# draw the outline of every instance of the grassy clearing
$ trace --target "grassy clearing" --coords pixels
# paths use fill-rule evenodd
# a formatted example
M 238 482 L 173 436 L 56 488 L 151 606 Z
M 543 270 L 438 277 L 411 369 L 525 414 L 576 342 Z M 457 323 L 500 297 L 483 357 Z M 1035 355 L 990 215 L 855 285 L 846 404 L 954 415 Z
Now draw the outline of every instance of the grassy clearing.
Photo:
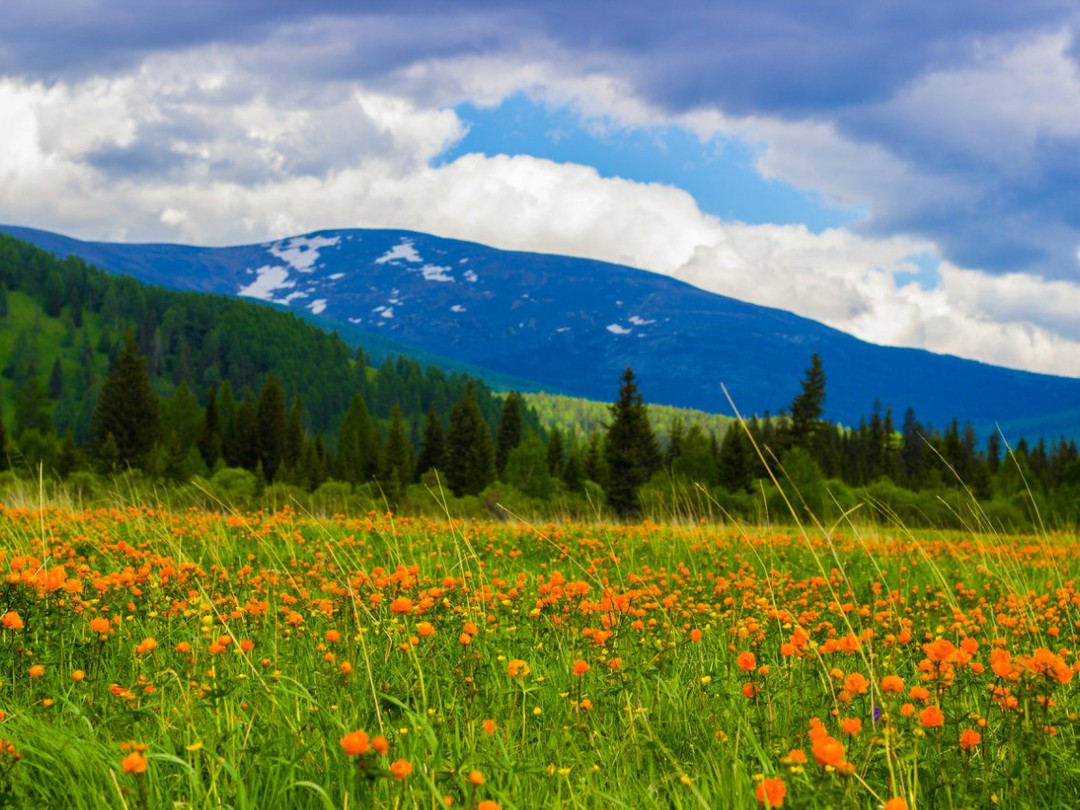
M 0 512 L 3 627 L 0 631 L 0 798 L 17 807 L 468 807 L 756 807 L 768 802 L 785 807 L 926 807 L 1070 807 L 1080 805 L 1076 692 L 1079 544 L 1065 534 L 1024 537 L 848 529 L 839 534 L 730 530 L 709 526 L 504 525 L 368 516 L 319 520 L 294 512 L 223 514 L 136 506 L 112 509 L 6 508 Z

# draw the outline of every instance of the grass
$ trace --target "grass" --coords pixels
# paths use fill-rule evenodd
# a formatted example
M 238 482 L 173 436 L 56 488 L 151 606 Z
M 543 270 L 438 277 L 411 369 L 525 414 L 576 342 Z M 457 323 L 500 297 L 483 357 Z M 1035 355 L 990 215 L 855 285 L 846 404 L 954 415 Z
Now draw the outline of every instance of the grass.
M 18 807 L 444 807 L 656 807 L 758 807 L 783 784 L 784 808 L 907 807 L 1071 807 L 1080 805 L 1076 687 L 1080 546 L 1070 535 L 1009 536 L 847 526 L 841 531 L 757 530 L 700 525 L 506 524 L 400 518 L 378 514 L 320 519 L 293 511 L 234 513 L 119 504 L 111 508 L 10 506 L 0 511 L 1 614 L 0 647 L 0 801 Z

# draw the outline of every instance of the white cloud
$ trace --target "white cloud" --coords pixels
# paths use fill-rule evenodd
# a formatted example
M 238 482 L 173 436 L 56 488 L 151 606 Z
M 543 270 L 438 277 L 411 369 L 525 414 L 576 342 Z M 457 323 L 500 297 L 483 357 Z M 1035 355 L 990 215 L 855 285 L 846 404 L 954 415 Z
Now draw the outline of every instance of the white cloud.
M 458 92 L 491 104 L 522 87 L 553 104 L 573 103 L 611 127 L 678 122 L 708 137 L 718 133 L 763 144 L 759 165 L 766 174 L 818 190 L 841 205 L 921 205 L 934 197 L 951 203 L 967 192 L 960 183 L 922 173 L 880 145 L 856 142 L 829 123 L 726 118 L 716 112 L 667 117 L 644 104 L 624 85 L 571 64 L 556 68 L 526 60 L 519 65 L 474 59 L 445 64 L 443 75 L 415 67 L 394 78 L 402 88 L 424 86 L 430 97 L 350 84 L 327 86 L 312 96 L 275 90 L 214 53 L 200 52 L 150 59 L 134 77 L 47 86 L 0 79 L 0 105 L 6 116 L 0 135 L 0 221 L 38 226 L 89 238 L 185 241 L 212 245 L 271 240 L 320 229 L 361 226 L 409 228 L 501 247 L 581 256 L 648 268 L 745 301 L 788 309 L 876 342 L 921 347 L 1034 370 L 1080 375 L 1080 333 L 1072 314 L 1080 310 L 1080 285 L 1019 274 L 996 276 L 943 264 L 938 287 L 927 290 L 897 280 L 913 268 L 910 256 L 935 250 L 931 241 L 913 237 L 874 238 L 840 229 L 815 234 L 802 227 L 725 222 L 703 213 L 689 193 L 670 186 L 603 177 L 589 167 L 520 156 L 470 154 L 436 167 L 431 162 L 465 132 L 461 120 L 438 104 Z M 267 298 L 294 285 L 282 268 L 262 268 L 243 294 Z M 928 81 L 910 93 L 910 99 L 948 99 L 947 88 Z M 1047 111 L 1043 126 L 1068 127 Z M 291 258 L 315 261 L 317 251 L 299 251 Z M 414 261 L 400 244 L 391 258 Z

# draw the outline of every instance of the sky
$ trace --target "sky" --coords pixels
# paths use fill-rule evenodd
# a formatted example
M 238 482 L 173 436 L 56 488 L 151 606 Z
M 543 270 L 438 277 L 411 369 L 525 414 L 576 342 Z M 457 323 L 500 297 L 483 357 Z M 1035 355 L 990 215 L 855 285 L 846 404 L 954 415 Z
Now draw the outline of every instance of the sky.
M 530 0 L 304 0 L 5 0 L 0 22 L 0 222 L 42 228 L 85 239 L 223 245 L 261 242 L 327 228 L 384 227 L 411 229 L 500 247 L 597 258 L 669 275 L 717 293 L 798 313 L 877 343 L 926 349 L 1029 370 L 1080 377 L 1080 6 L 1070 0 L 855 1 L 729 0 Z

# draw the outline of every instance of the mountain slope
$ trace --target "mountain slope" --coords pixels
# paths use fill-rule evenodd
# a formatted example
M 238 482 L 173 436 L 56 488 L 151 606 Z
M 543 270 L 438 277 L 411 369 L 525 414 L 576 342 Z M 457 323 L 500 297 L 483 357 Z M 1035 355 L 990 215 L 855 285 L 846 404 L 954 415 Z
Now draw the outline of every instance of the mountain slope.
M 996 424 L 1023 426 L 1026 434 L 1080 436 L 1080 380 L 1016 371 L 918 350 L 876 346 L 802 317 L 709 293 L 669 277 L 590 260 L 506 251 L 407 231 L 381 230 L 324 231 L 265 244 L 223 248 L 89 243 L 26 228 L 0 227 L 59 255 L 76 255 L 107 270 L 171 288 L 242 296 L 301 309 L 335 323 L 492 372 L 535 382 L 537 386 L 602 400 L 613 398 L 621 369 L 632 364 L 648 401 L 729 413 L 722 382 L 742 413 L 778 412 L 793 399 L 813 351 L 821 355 L 828 380 L 826 417 L 852 425 L 869 412 L 876 399 L 900 416 L 911 405 L 922 422 L 942 425 L 954 417 L 971 421 L 983 436 Z

